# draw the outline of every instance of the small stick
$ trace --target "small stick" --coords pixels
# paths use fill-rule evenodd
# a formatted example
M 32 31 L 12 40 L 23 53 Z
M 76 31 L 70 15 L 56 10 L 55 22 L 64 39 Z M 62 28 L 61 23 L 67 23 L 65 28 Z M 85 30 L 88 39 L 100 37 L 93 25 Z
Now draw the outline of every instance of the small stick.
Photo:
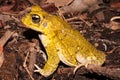
M 82 21 L 83 22 L 88 26 L 91 27 L 92 23 L 88 23 L 90 22 L 84 20 L 82 17 L 76 17 L 78 16 L 71 18 L 70 18 L 65 21 L 69 22 L 73 20 L 77 20 L 77 19 Z
M 35 80 L 34 79 L 31 74 L 26 64 L 28 58 L 30 53 L 28 52 L 26 56 L 24 61 L 23 66 L 29 75 L 31 79 L 31 80 Z

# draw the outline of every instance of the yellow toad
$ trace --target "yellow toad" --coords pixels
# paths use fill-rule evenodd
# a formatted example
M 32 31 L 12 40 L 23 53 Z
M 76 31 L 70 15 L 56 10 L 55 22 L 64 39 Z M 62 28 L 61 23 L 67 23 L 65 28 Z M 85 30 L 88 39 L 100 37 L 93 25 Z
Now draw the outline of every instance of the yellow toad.
M 46 77 L 47 77 L 53 73 L 57 68 L 60 61 L 61 61 L 65 64 L 69 66 L 76 67 L 80 65 L 84 65 L 87 67 L 88 64 L 101 65 L 103 64 L 106 58 L 104 53 L 98 50 L 87 41 L 78 31 L 72 28 L 71 27 L 68 23 L 61 19 L 61 18 L 54 15 L 49 14 L 43 10 L 38 6 L 33 6 L 30 12 L 26 16 L 22 18 L 22 22 L 29 28 L 33 29 L 34 30 L 42 33 L 40 36 L 40 38 L 45 49 L 47 53 L 48 58 L 46 63 L 43 69 L 39 68 L 36 64 L 35 67 L 38 69 L 34 71 L 37 72 L 38 72 L 42 75 Z

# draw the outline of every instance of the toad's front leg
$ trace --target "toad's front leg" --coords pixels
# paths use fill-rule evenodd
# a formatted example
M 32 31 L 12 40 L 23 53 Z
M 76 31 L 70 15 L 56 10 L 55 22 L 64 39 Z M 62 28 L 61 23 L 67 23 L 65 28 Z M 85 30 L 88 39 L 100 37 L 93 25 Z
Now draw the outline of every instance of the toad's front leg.
M 45 65 L 43 69 L 42 69 L 35 64 L 35 67 L 38 69 L 33 72 L 38 72 L 45 77 L 47 77 L 51 75 L 56 69 L 58 66 L 59 61 L 56 61 L 58 60 L 54 57 L 50 57 L 49 59 L 48 57 L 48 60 Z M 53 60 L 53 61 L 52 62 L 52 60 Z
M 36 64 L 35 67 L 38 69 L 36 70 L 34 71 L 37 72 L 38 72 L 45 77 L 47 77 L 51 75 L 57 68 L 60 61 L 59 57 L 58 56 L 57 51 L 53 42 L 51 40 L 50 43 L 47 44 L 46 48 L 45 48 L 47 53 L 48 59 L 43 69 L 39 68 Z

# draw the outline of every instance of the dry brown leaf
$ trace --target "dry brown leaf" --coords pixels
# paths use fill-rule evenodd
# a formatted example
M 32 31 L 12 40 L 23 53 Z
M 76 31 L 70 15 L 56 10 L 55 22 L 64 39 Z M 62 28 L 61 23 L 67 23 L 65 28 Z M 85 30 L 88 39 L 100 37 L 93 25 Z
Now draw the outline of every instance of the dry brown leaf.
M 110 29 L 115 30 L 116 30 L 120 29 L 120 23 L 119 19 L 120 21 L 120 16 L 115 16 L 111 18 L 111 21 L 109 25 L 110 27 Z M 118 21 L 117 22 L 117 20 L 118 20 Z
M 85 14 L 80 15 L 81 18 L 85 20 L 86 18 L 87 20 L 88 16 L 85 12 Z
M 2 20 L 0 20 L 0 28 L 4 27 L 3 26 Z
M 120 2 L 116 2 L 118 3 L 112 3 L 109 5 L 113 8 L 120 9 Z
M 98 2 L 97 0 L 75 0 L 69 5 L 65 6 L 60 9 L 63 13 L 77 12 L 82 12 L 90 8 L 90 7 L 95 5 L 99 3 Z
M 1 20 L 3 24 L 7 21 L 11 20 L 13 19 L 9 16 L 11 15 L 6 15 L 0 14 L 0 20 Z
M 10 11 L 10 9 L 15 5 L 8 5 L 10 6 L 6 6 L 0 7 L 0 12 L 6 12 Z
M 4 4 L 3 2 L 2 6 L 0 6 L 0 12 L 10 12 L 13 7 L 15 4 L 15 0 L 9 0 L 11 1 L 7 0 L 4 0 Z
M 120 23 L 113 21 L 111 21 L 109 27 L 109 28 L 113 30 L 117 30 L 120 29 Z
M 110 23 L 105 25 L 107 29 L 108 28 L 113 30 L 117 30 L 120 29 L 120 24 L 119 19 L 120 21 L 120 16 L 114 16 L 113 18 L 112 16 Z M 117 20 L 118 20 L 118 21 L 117 22 Z
M 46 12 L 51 13 L 56 12 L 58 9 L 55 5 L 54 3 L 51 3 L 41 6 Z
M 50 3 L 54 3 L 56 7 L 58 7 L 67 5 L 73 1 L 74 0 L 47 0 L 46 2 Z
M 101 21 L 105 20 L 105 17 L 103 12 L 101 12 L 103 11 L 99 12 L 95 15 L 94 16 L 99 20 L 97 21 Z
M 28 0 L 31 4 L 36 5 L 40 5 L 40 3 L 42 3 L 46 0 Z

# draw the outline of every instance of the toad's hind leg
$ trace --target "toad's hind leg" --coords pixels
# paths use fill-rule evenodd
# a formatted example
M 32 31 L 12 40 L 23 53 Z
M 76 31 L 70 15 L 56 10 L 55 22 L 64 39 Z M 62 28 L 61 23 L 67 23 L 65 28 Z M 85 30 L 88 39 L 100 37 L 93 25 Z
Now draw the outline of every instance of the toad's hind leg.
M 48 58 L 48 59 L 43 69 L 39 68 L 36 64 L 35 67 L 38 69 L 34 71 L 37 72 L 38 72 L 45 77 L 47 77 L 51 75 L 57 68 L 60 61 L 56 50 L 54 44 L 55 43 L 51 43 L 47 44 L 46 50 Z

